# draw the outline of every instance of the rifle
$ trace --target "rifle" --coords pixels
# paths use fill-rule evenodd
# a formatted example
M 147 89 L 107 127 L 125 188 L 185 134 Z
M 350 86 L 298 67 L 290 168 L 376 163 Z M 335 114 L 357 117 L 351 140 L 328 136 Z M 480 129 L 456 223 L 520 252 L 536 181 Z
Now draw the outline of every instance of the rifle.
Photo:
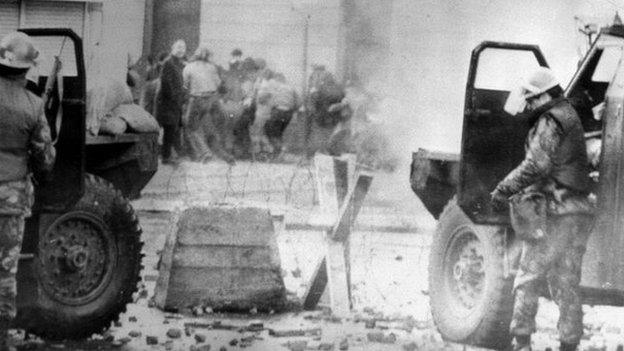
M 52 107 L 50 98 L 55 86 L 58 79 L 58 76 L 62 67 L 62 65 L 59 56 L 54 56 L 54 62 L 50 73 L 47 79 L 42 98 L 45 106 L 48 110 Z

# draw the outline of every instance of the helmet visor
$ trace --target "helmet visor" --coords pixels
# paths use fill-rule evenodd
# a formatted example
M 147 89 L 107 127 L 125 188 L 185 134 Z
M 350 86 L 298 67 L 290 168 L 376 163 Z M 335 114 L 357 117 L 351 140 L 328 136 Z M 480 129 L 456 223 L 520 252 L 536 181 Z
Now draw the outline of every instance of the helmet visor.
M 513 116 L 521 113 L 525 110 L 527 103 L 527 92 L 523 87 L 518 87 L 510 92 L 508 97 L 504 106 L 504 111 Z

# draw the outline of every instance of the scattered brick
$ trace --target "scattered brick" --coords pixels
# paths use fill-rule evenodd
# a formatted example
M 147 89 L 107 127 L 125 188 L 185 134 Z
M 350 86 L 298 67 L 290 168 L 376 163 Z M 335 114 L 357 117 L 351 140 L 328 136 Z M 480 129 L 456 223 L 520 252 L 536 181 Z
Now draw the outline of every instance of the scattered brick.
M 146 344 L 149 345 L 157 345 L 158 343 L 158 338 L 155 336 L 146 336 Z

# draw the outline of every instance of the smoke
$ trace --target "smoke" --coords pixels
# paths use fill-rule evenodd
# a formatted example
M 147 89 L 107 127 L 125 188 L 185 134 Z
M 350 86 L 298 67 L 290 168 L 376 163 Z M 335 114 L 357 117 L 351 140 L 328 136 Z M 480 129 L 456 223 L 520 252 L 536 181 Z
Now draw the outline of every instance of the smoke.
M 478 0 L 419 1 L 403 0 L 385 1 L 359 0 L 351 3 L 346 17 L 356 19 L 346 21 L 348 47 L 353 73 L 365 88 L 380 99 L 379 110 L 372 116 L 383 125 L 383 129 L 403 166 L 411 159 L 411 153 L 421 147 L 437 151 L 458 153 L 460 149 L 466 83 L 472 50 L 481 42 L 487 40 L 539 45 L 547 60 L 564 86 L 574 74 L 579 58 L 579 38 L 575 17 L 598 6 L 611 16 L 615 13 L 612 8 L 607 9 L 600 0 L 591 0 L 596 5 L 588 9 L 586 1 L 546 2 L 539 0 L 512 2 L 501 0 L 482 1 Z

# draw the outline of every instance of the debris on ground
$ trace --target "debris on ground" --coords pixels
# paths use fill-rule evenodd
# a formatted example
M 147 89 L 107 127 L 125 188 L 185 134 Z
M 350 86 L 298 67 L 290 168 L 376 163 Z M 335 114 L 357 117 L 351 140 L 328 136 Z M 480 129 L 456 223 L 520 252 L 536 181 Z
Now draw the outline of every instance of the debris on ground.
M 158 338 L 155 336 L 146 336 L 146 344 L 149 345 L 157 345 L 158 343 Z
M 196 306 L 191 309 L 193 315 L 196 316 L 201 316 L 205 313 L 203 307 L 199 306 Z
M 254 332 L 255 331 L 260 331 L 264 330 L 264 325 L 262 321 L 253 321 L 247 326 L 246 330 Z
M 305 340 L 297 340 L 293 341 L 290 341 L 281 345 L 287 348 L 291 351 L 303 351 L 307 349 L 309 345 L 307 341 Z
M 418 349 L 418 345 L 414 342 L 411 342 L 403 345 L 403 350 L 406 351 L 416 351 Z
M 334 343 L 326 342 L 322 343 L 321 342 L 317 350 L 326 351 L 332 351 L 334 348 Z
M 396 342 L 397 338 L 395 334 L 393 333 L 387 334 L 387 335 L 382 332 L 372 332 L 367 334 L 367 337 L 368 341 L 372 342 L 388 344 L 392 344 Z
M 176 339 L 180 338 L 182 336 L 182 332 L 180 329 L 176 328 L 172 328 L 168 330 L 166 334 L 169 338 Z
M 195 341 L 198 343 L 202 343 L 206 341 L 206 335 L 200 333 L 196 333 L 194 336 Z
M 310 329 L 299 329 L 281 330 L 269 329 L 269 335 L 275 337 L 285 337 L 308 336 L 319 336 L 323 333 L 321 328 L 312 328 Z

